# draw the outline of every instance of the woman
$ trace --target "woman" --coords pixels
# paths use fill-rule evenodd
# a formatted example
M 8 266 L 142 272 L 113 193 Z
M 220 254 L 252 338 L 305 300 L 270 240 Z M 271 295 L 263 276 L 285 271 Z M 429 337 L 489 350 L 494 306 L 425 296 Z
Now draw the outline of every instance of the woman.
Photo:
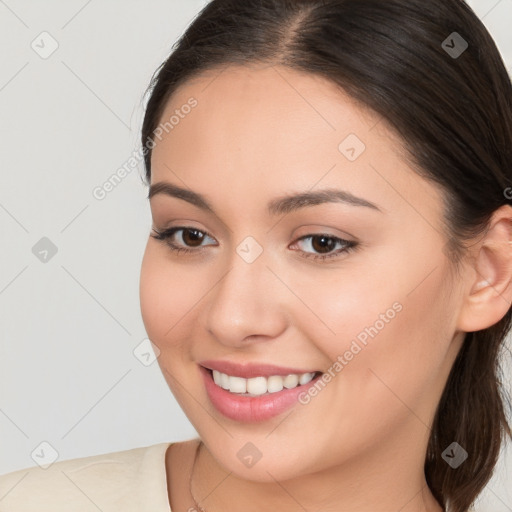
M 512 87 L 496 46 L 478 18 L 462 0 L 368 0 L 213 0 L 192 23 L 153 79 L 141 134 L 153 224 L 141 269 L 140 294 L 142 317 L 167 383 L 199 435 L 197 439 L 60 462 L 43 471 L 10 473 L 0 479 L 6 510 L 70 510 L 111 510 L 194 511 L 275 510 L 467 512 L 491 477 L 505 432 L 512 438 L 500 383 L 499 354 L 511 322 L 512 278 Z

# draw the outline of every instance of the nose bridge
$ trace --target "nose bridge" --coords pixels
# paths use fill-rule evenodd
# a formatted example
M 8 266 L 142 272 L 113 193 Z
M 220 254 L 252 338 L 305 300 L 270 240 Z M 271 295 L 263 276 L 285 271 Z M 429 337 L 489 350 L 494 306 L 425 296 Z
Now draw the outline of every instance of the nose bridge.
M 258 335 L 269 337 L 277 336 L 285 327 L 285 316 L 280 299 L 279 282 L 267 266 L 269 262 L 263 249 L 252 237 L 246 237 L 234 250 L 230 257 L 226 258 L 221 276 L 209 295 L 210 303 L 204 320 L 207 328 L 220 342 L 235 345 L 249 336 Z

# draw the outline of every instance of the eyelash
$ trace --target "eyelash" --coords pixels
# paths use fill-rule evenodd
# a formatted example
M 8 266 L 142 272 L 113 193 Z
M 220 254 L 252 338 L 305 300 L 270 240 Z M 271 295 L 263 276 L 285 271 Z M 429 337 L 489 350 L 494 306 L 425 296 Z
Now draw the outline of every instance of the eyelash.
M 201 248 L 197 249 L 192 249 L 178 246 L 169 240 L 178 231 L 195 231 L 203 234 L 211 238 L 213 238 L 208 232 L 190 227 L 178 226 L 167 229 L 161 232 L 153 228 L 156 234 L 151 234 L 150 236 L 165 243 L 171 250 L 177 254 L 192 253 L 203 250 Z M 357 248 L 360 243 L 346 240 L 331 235 L 320 233 L 316 233 L 314 234 L 306 235 L 296 240 L 296 242 L 306 239 L 318 237 L 323 237 L 345 245 L 343 249 L 337 251 L 326 255 L 307 253 L 301 251 L 301 256 L 307 259 L 312 258 L 316 260 L 326 260 L 333 257 L 337 257 L 350 252 Z

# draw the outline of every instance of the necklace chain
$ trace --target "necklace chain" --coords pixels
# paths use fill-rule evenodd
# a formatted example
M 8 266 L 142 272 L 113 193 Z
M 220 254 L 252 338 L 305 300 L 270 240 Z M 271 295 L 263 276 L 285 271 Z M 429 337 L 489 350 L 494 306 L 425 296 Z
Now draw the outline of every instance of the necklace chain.
M 207 512 L 204 508 L 199 505 L 196 499 L 193 494 L 192 489 L 192 482 L 193 474 L 196 463 L 199 453 L 200 449 L 202 445 L 203 444 L 201 440 L 200 440 L 196 449 L 189 480 L 189 491 L 193 501 L 194 501 L 196 507 L 199 512 Z

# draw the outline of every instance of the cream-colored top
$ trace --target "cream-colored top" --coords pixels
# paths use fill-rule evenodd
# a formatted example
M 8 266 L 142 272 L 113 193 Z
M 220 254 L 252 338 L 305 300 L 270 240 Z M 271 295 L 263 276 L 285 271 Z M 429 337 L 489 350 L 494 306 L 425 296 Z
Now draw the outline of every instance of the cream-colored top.
M 0 512 L 171 512 L 168 495 L 165 461 L 165 453 L 171 443 L 160 443 L 154 445 L 98 455 L 55 462 L 46 469 L 36 466 L 0 475 Z

